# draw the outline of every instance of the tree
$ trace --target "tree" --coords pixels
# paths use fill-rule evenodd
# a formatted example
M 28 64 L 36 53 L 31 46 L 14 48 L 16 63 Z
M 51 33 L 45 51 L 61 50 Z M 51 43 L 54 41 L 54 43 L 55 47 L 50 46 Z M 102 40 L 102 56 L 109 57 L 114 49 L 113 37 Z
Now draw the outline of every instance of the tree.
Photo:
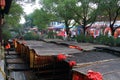
M 11 5 L 10 12 L 9 10 L 9 15 L 5 15 L 5 23 L 12 27 L 15 26 L 17 26 L 19 24 L 21 17 L 21 15 L 25 14 L 24 13 L 23 8 L 18 4 L 14 1 L 13 1 Z
M 10 29 L 15 29 L 15 26 L 16 28 L 19 24 L 21 18 L 21 14 L 22 16 L 24 12 L 23 11 L 22 7 L 14 1 L 13 0 L 10 8 L 9 13 L 9 14 L 4 16 L 4 21 L 5 19 L 4 24 L 2 27 L 3 27 L 3 30 L 7 29 L 5 30 L 7 31 L 3 31 L 3 36 L 4 34 L 3 39 L 7 39 L 6 38 L 4 38 L 8 36 L 5 34 L 10 33 Z M 6 35 L 6 36 L 5 37 L 5 35 Z M 10 38 L 10 37 L 9 36 L 9 38 Z
M 120 1 L 118 0 L 101 0 L 99 4 L 101 11 L 101 15 L 105 17 L 109 22 L 109 25 L 112 31 L 112 35 L 114 35 L 114 31 L 115 31 L 114 25 L 117 19 L 120 15 Z
M 50 22 L 50 21 L 54 19 L 54 16 L 50 13 L 47 12 L 42 9 L 36 9 L 31 15 L 32 21 L 33 19 L 33 24 L 37 26 L 38 26 L 39 29 L 45 29 L 48 25 Z
M 79 25 L 83 25 L 84 34 L 85 34 L 86 26 L 87 24 L 91 23 L 91 24 L 95 22 L 97 18 L 98 21 L 98 16 L 104 16 L 104 20 L 106 18 L 107 20 L 107 17 L 110 24 L 110 27 L 112 31 L 112 36 L 114 33 L 115 29 L 113 27 L 116 21 L 120 14 L 120 1 L 118 0 L 63 0 L 65 1 L 57 0 L 43 0 L 43 8 L 48 12 L 50 12 L 55 15 L 62 18 L 60 19 L 65 21 L 66 29 L 68 34 L 69 28 L 68 28 L 70 21 L 70 20 L 74 19 Z M 97 7 L 93 7 L 94 4 Z
M 73 11 L 72 12 L 71 8 L 74 8 L 74 4 L 73 6 L 74 0 L 63 0 L 65 1 L 60 1 L 56 9 L 57 14 L 56 12 L 56 14 L 64 20 L 65 26 L 65 28 L 68 35 L 69 31 L 69 27 L 71 24 L 72 19 L 73 21 L 73 16 L 75 15 Z
M 65 26 L 67 34 L 69 33 L 69 29 L 70 23 L 73 18 L 74 12 L 70 10 L 71 8 L 72 6 L 73 8 L 73 4 L 72 3 L 76 0 L 62 0 L 64 1 L 58 0 L 43 0 L 43 8 L 48 12 L 50 12 L 56 16 L 57 16 L 58 19 L 62 19 L 59 21 L 63 21 L 65 24 Z
M 99 11 L 99 7 L 94 3 L 90 0 L 79 0 L 77 1 L 75 2 L 77 3 L 74 3 L 75 8 L 70 9 L 73 11 L 74 11 L 75 15 L 74 14 L 74 19 L 78 24 L 83 26 L 83 27 L 84 35 L 86 30 L 86 25 L 90 23 L 91 23 L 91 24 L 95 22 L 97 16 Z M 92 6 L 95 5 L 94 7 Z
M 91 0 L 63 0 L 65 1 L 57 0 L 58 1 L 54 0 L 48 1 L 49 0 L 44 0 L 44 6 L 46 11 L 47 9 L 48 13 L 49 11 L 56 15 L 57 16 L 61 17 L 62 19 L 63 20 L 64 20 L 67 32 L 68 34 L 70 22 L 72 20 L 76 20 L 74 21 L 80 25 L 83 25 L 84 34 L 85 33 L 86 27 L 87 24 L 89 23 L 93 23 L 96 19 L 98 11 L 98 9 L 97 4 L 95 9 L 95 7 L 92 7 L 92 5 L 95 5 L 95 4 L 96 3 Z
M 28 14 L 30 15 L 25 15 L 24 17 L 26 22 L 25 23 L 25 27 L 31 27 L 29 28 L 33 27 L 34 24 L 33 23 L 32 14 Z

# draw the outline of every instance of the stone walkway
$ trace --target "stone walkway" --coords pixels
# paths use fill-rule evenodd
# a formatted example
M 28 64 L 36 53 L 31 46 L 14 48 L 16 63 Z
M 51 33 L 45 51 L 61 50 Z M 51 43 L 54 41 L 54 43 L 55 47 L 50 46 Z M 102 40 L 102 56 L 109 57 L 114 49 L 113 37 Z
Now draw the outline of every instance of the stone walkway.
M 5 75 L 6 77 L 4 70 L 4 50 L 2 49 L 0 49 L 0 80 L 5 80 Z

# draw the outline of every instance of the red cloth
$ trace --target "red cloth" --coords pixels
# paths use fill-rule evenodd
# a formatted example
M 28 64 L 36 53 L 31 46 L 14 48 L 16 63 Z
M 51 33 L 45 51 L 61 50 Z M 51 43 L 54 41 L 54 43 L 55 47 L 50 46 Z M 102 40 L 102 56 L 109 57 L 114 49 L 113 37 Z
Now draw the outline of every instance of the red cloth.
M 72 67 L 76 65 L 76 62 L 74 61 L 70 61 L 69 63 L 70 67 Z
M 76 46 L 76 50 L 77 49 L 81 51 L 83 51 L 83 49 L 78 46 Z
M 5 47 L 6 49 L 10 49 L 10 44 L 8 43 Z
M 65 55 L 60 53 L 61 54 L 58 54 L 57 58 L 60 62 L 61 61 L 66 59 L 66 56 Z
M 59 36 L 63 36 L 64 38 L 65 34 L 65 31 L 61 31 L 56 35 Z
M 73 80 L 79 80 L 79 76 L 78 75 L 74 75 L 74 76 Z
M 77 49 L 82 51 L 83 49 L 78 46 L 72 45 L 70 45 L 69 48 Z
M 103 80 L 102 74 L 100 72 L 96 72 L 91 70 L 88 70 L 87 76 L 89 80 Z

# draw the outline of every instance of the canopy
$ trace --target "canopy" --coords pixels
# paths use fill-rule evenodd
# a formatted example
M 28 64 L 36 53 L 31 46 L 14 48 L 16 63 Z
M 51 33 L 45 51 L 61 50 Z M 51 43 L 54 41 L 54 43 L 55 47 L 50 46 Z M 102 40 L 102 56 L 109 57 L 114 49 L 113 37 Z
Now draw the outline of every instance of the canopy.
M 55 29 L 62 29 L 66 26 L 63 24 L 59 24 L 61 25 L 56 25 L 52 27 Z
M 52 30 L 55 29 L 55 30 L 58 29 L 64 29 L 65 27 L 65 25 L 63 24 L 58 24 L 60 25 L 51 26 L 53 27 L 49 27 L 47 28 L 51 30 L 52 28 Z

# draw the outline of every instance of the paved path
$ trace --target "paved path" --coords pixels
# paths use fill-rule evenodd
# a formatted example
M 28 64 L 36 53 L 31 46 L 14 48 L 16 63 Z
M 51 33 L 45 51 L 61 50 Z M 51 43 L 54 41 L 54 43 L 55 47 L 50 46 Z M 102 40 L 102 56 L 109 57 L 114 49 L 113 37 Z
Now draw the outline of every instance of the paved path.
M 1 49 L 0 50 L 0 80 L 6 80 L 3 78 L 5 78 L 4 65 L 4 52 L 3 48 Z
M 0 62 L 0 80 L 4 80 L 5 76 L 4 69 L 4 61 L 2 59 Z

